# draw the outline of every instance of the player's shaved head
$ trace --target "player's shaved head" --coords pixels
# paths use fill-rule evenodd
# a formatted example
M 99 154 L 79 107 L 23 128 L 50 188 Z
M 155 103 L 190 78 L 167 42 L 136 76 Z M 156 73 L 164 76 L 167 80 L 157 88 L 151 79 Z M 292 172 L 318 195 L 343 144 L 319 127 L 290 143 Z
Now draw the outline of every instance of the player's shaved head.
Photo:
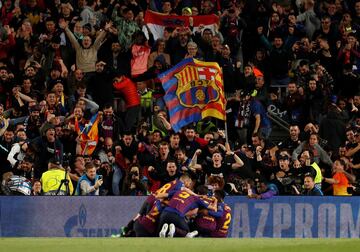
M 192 184 L 192 179 L 189 174 L 188 174 L 184 173 L 186 174 L 181 175 L 180 180 L 181 181 L 184 183 L 185 187 L 190 188 L 191 190 Z

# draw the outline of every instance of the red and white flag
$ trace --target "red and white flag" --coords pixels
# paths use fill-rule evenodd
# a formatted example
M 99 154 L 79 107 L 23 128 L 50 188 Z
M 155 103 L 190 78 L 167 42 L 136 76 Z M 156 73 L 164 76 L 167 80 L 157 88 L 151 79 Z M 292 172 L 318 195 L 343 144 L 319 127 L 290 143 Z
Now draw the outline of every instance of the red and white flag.
M 159 38 L 163 38 L 164 28 L 167 27 L 174 27 L 172 28 L 181 27 L 189 27 L 189 16 L 165 15 L 164 14 L 151 11 L 146 11 L 144 20 L 153 35 L 155 40 Z M 204 26 L 204 29 L 207 28 L 211 29 L 214 34 L 215 29 L 215 25 L 218 25 L 219 21 L 219 17 L 215 15 L 201 15 L 197 16 L 192 16 L 193 20 L 194 32 L 199 31 L 199 26 L 202 25 Z

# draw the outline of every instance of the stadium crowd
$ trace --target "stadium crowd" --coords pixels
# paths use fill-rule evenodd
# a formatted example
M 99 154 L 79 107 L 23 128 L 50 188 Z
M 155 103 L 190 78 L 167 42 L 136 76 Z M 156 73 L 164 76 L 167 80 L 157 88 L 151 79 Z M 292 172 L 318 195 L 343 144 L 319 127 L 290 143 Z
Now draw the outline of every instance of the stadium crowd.
M 228 195 L 245 195 L 255 199 L 269 198 L 275 195 L 356 195 L 360 194 L 360 0 L 257 0 L 45 0 L 1 0 L 0 20 L 0 173 L 2 180 L 2 194 L 51 195 L 148 195 L 185 174 L 191 175 L 193 186 L 206 185 L 210 192 L 224 189 Z M 210 117 L 186 126 L 179 132 L 174 132 L 164 100 L 164 91 L 158 76 L 185 58 L 192 58 L 217 63 L 222 67 L 224 89 L 227 100 L 227 123 Z M 145 12 L 150 10 L 168 15 L 185 16 L 189 18 L 189 26 L 165 27 L 163 37 L 156 40 L 144 18 Z M 201 24 L 194 30 L 193 19 L 199 15 L 218 15 L 219 21 L 212 30 Z M 98 125 L 98 143 L 82 138 L 83 133 L 93 130 L 94 125 Z M 276 138 L 275 131 L 287 130 L 286 137 Z

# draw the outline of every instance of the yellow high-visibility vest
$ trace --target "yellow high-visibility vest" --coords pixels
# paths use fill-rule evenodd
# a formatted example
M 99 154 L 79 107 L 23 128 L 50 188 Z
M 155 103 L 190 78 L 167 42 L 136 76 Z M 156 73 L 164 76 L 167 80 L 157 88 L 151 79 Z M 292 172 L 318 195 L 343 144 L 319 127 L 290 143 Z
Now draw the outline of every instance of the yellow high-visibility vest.
M 61 183 L 61 182 L 65 177 L 65 171 L 61 169 L 52 169 L 43 173 L 41 178 L 42 188 L 43 192 L 45 193 L 51 191 L 56 191 L 59 187 Z M 69 187 L 70 195 L 72 195 L 74 189 L 70 178 L 68 174 L 67 177 L 68 181 L 69 179 Z M 63 183 L 60 190 L 62 191 L 66 191 L 65 183 L 64 185 Z
M 320 167 L 316 164 L 318 163 L 313 162 L 311 165 L 316 171 L 316 175 L 314 179 L 315 184 L 318 184 L 322 182 L 322 175 Z

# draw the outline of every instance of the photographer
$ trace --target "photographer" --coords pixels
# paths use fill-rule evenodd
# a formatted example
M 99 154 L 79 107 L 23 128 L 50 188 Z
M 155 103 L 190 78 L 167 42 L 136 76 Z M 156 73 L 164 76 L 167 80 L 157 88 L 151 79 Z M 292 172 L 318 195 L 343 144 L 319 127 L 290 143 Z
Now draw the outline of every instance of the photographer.
M 99 194 L 102 196 L 109 195 L 109 191 L 110 193 L 113 187 L 114 189 L 113 178 L 113 170 L 116 169 L 120 169 L 116 167 L 113 166 L 117 166 L 115 164 L 111 163 L 113 161 L 104 160 L 99 160 L 101 161 L 100 166 L 97 171 L 97 172 L 103 179 L 103 183 L 101 187 L 100 186 L 100 190 Z M 119 183 L 117 180 L 115 184 L 116 188 L 119 188 Z M 118 194 L 113 193 L 115 194 L 113 195 L 120 195 L 120 193 Z M 113 160 L 114 162 L 114 159 L 112 159 Z
M 123 186 L 122 195 L 133 196 L 140 196 L 147 195 L 147 191 L 144 178 L 140 175 L 139 167 L 134 165 L 130 169 L 130 171 L 125 178 L 125 180 Z
M 120 195 L 120 191 L 121 185 L 123 179 L 123 175 L 126 170 L 125 160 L 123 157 L 123 153 L 121 153 L 121 146 L 115 146 L 111 137 L 106 137 L 103 144 L 102 148 L 98 151 L 98 155 L 101 163 L 99 173 L 104 176 L 104 183 L 101 189 L 101 194 L 105 193 L 106 195 L 110 190 L 115 195 Z M 121 161 L 115 160 L 120 158 L 116 158 L 117 155 L 121 157 Z
M 54 158 L 52 158 L 49 162 L 48 167 L 48 171 L 44 172 L 42 175 L 40 180 L 43 186 L 43 191 L 44 195 L 72 195 L 72 194 L 74 190 L 72 183 L 68 174 L 66 175 L 65 169 L 61 166 L 60 162 Z M 68 183 L 69 188 L 67 190 L 66 185 L 67 184 L 61 184 L 63 179 L 67 179 L 69 184 Z
M 97 175 L 96 170 L 94 163 L 90 162 L 85 164 L 86 173 L 82 176 L 80 177 L 76 190 L 76 195 L 82 195 L 82 196 L 86 195 L 88 196 L 99 195 L 99 189 L 103 182 L 102 176 Z

